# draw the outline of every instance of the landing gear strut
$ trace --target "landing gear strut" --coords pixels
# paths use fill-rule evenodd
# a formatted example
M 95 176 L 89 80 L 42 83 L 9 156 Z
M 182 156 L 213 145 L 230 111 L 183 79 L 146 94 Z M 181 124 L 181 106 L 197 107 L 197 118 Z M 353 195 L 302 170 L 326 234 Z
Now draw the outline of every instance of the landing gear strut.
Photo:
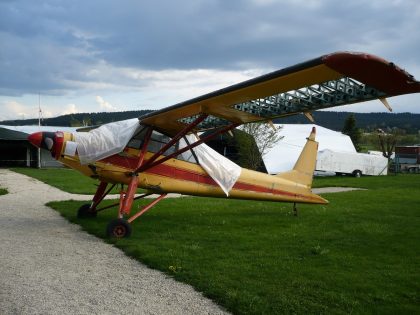
M 293 210 L 294 216 L 298 216 L 298 210 L 296 206 L 296 203 L 293 203 Z
M 97 216 L 97 211 L 92 209 L 91 206 L 91 204 L 84 204 L 78 209 L 77 216 L 79 218 L 93 218 Z

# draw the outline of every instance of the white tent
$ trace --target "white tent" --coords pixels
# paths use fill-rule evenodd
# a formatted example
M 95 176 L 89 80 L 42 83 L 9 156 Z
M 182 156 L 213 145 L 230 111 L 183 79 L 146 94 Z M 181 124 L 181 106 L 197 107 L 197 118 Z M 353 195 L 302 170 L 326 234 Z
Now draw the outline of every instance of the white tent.
M 292 169 L 300 154 L 312 129 L 312 127 L 316 127 L 316 140 L 319 144 L 318 152 L 327 149 L 338 152 L 356 152 L 355 148 L 349 136 L 343 134 L 320 126 L 308 124 L 279 124 L 283 127 L 280 131 L 280 135 L 284 136 L 263 158 L 268 174 L 275 174 L 281 172 L 288 171 Z

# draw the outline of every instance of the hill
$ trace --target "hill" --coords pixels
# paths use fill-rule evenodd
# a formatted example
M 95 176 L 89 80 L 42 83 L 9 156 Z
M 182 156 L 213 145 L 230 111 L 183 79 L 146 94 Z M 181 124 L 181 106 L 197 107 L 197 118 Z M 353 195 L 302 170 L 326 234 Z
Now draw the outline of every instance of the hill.
M 402 129 L 411 134 L 417 134 L 420 129 L 420 114 L 404 113 L 387 113 L 354 113 L 358 127 L 368 131 L 372 131 L 378 128 L 384 129 L 393 128 Z M 139 117 L 153 110 L 140 110 L 138 111 L 110 112 L 92 113 L 81 113 L 66 115 L 44 119 L 42 122 L 43 125 L 55 126 L 73 126 L 96 125 L 102 124 L 110 122 Z M 316 124 L 333 130 L 340 131 L 343 127 L 345 119 L 352 113 L 349 112 L 318 111 L 313 113 Z M 309 124 L 310 122 L 304 115 L 297 115 L 275 120 L 278 123 L 290 123 Z M 12 120 L 0 122 L 0 124 L 7 125 L 34 125 L 38 124 L 38 119 L 28 119 L 24 120 Z
M 108 112 L 90 113 L 80 113 L 64 115 L 56 117 L 50 118 L 46 118 L 42 120 L 41 124 L 47 126 L 60 126 L 73 127 L 94 125 L 98 125 L 106 123 L 128 119 L 133 118 L 137 118 L 148 113 L 153 110 L 140 110 L 138 111 Z M 1 121 L 0 124 L 7 125 L 17 126 L 22 125 L 38 125 L 38 119 L 26 119 L 24 120 L 11 120 Z

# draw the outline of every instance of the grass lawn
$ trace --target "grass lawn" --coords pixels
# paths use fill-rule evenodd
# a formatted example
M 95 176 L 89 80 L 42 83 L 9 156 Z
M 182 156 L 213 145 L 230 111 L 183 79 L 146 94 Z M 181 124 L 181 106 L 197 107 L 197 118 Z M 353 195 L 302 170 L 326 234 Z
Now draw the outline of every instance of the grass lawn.
M 398 176 L 400 180 L 401 178 L 402 174 L 396 175 L 393 174 L 388 176 L 362 176 L 362 178 L 356 178 L 352 176 L 336 176 L 316 177 L 314 178 L 313 185 L 314 188 L 327 187 L 351 187 L 364 188 L 368 189 L 372 187 L 380 188 L 381 186 L 385 186 L 389 184 L 389 182 L 398 183 L 404 183 L 404 180 L 400 181 L 398 179 L 394 181 L 391 179 Z
M 62 190 L 70 193 L 87 194 L 94 194 L 97 187 L 98 181 L 82 175 L 82 174 L 72 169 L 62 168 L 37 169 L 31 168 L 12 168 L 13 171 L 33 177 L 43 182 Z M 313 187 L 350 187 L 369 188 L 372 183 L 378 185 L 386 185 L 389 180 L 387 176 L 375 177 L 364 177 L 361 179 L 348 176 L 334 176 L 332 177 L 316 177 L 314 180 Z M 112 193 L 118 193 L 117 188 Z M 391 178 L 394 175 L 390 175 Z
M 25 175 L 30 176 L 59 189 L 70 193 L 81 194 L 94 194 L 97 187 L 98 181 L 85 176 L 78 172 L 72 169 L 62 168 L 34 169 L 36 168 L 12 168 L 11 170 Z M 116 189 L 114 193 L 119 193 Z
M 326 206 L 299 205 L 299 217 L 292 216 L 292 206 L 288 204 L 189 197 L 164 200 L 155 208 L 133 223 L 133 233 L 131 238 L 111 242 L 131 256 L 154 268 L 161 270 L 179 280 L 190 284 L 235 314 L 321 313 L 326 314 L 412 314 L 420 312 L 420 176 L 416 175 L 351 178 L 344 177 L 316 179 L 316 187 L 333 186 L 351 186 L 368 188 L 368 190 L 324 195 L 331 203 Z M 99 237 L 104 237 L 106 224 L 116 216 L 116 210 L 100 213 L 96 219 L 77 220 L 75 211 L 83 202 L 67 201 L 48 204 L 72 222 L 79 224 L 87 231 Z

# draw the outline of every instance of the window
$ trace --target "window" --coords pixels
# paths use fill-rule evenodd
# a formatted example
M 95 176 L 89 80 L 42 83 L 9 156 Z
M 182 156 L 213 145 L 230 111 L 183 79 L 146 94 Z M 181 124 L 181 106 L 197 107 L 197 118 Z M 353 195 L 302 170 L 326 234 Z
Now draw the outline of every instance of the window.
M 156 131 L 153 131 L 151 138 L 148 145 L 147 151 L 154 153 L 158 152 L 159 150 L 171 140 L 171 138 Z M 138 133 L 134 135 L 132 139 L 128 142 L 127 147 L 135 149 L 140 150 L 143 144 L 147 131 L 148 127 L 143 127 Z M 188 143 L 184 137 L 181 141 L 172 146 L 163 153 L 164 156 L 170 155 L 179 150 L 181 144 L 181 148 L 185 147 Z M 191 149 L 177 156 L 176 158 L 182 160 L 193 163 L 198 163 Z

